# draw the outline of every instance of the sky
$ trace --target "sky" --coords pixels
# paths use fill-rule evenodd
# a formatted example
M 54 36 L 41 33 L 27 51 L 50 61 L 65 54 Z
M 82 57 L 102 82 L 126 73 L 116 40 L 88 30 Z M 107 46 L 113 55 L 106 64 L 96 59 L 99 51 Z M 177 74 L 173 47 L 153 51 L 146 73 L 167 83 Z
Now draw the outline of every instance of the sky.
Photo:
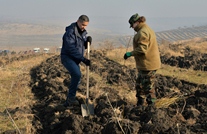
M 128 20 L 132 14 L 138 13 L 141 16 L 145 16 L 147 20 L 147 23 L 149 23 L 155 31 L 164 30 L 177 27 L 179 26 L 190 25 L 202 24 L 207 23 L 207 0 L 0 0 L 0 20 L 15 20 L 23 22 L 32 22 L 51 23 L 64 26 L 63 27 L 77 20 L 80 15 L 85 14 L 89 17 L 90 21 L 88 29 L 93 28 L 108 29 L 112 29 L 115 31 L 122 31 L 122 33 L 128 33 L 133 31 L 129 27 Z M 176 22 L 178 21 L 173 18 L 179 18 L 181 22 Z M 173 25 L 172 23 L 173 19 L 175 21 Z M 168 20 L 165 19 L 168 18 Z

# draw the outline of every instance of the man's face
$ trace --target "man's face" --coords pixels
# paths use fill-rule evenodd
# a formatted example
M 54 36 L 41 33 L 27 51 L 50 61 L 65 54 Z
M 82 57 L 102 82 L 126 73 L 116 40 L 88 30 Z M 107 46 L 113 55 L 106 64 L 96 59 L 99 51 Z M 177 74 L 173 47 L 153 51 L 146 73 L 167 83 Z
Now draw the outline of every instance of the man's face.
M 131 28 L 135 29 L 134 28 L 139 24 L 139 22 L 135 22 L 135 24 L 134 22 Z
M 85 29 L 87 26 L 89 22 L 84 21 L 82 22 L 78 20 L 77 23 L 81 31 L 85 30 Z

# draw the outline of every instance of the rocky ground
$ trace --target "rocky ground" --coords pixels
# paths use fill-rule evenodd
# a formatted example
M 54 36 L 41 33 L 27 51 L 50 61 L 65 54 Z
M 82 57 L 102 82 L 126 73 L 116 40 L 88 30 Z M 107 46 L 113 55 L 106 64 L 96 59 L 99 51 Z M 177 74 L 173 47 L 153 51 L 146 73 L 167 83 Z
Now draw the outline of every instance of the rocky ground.
M 90 68 L 91 75 L 90 80 L 90 97 L 94 105 L 94 115 L 87 117 L 83 117 L 81 111 L 81 106 L 70 107 L 66 108 L 62 106 L 65 100 L 67 92 L 67 86 L 70 81 L 70 77 L 67 71 L 60 62 L 60 56 L 54 56 L 48 59 L 40 65 L 31 70 L 31 76 L 32 80 L 30 86 L 36 98 L 36 102 L 35 105 L 31 106 L 31 113 L 35 115 L 33 121 L 34 133 L 38 133 L 45 134 L 49 133 L 54 134 L 82 134 L 84 133 L 91 134 L 149 134 L 153 133 L 155 134 L 176 134 L 202 134 L 207 133 L 207 85 L 199 85 L 174 78 L 165 76 L 157 75 L 156 88 L 157 86 L 157 95 L 159 99 L 166 97 L 172 98 L 177 97 L 175 102 L 166 107 L 151 107 L 149 106 L 142 110 L 137 107 L 127 99 L 128 93 L 120 95 L 119 91 L 115 87 L 128 87 L 130 90 L 126 92 L 132 92 L 136 76 L 136 69 L 130 69 L 106 57 L 103 51 L 93 50 L 91 53 L 92 66 Z M 78 99 L 80 104 L 84 104 L 86 91 L 86 81 L 84 71 L 78 91 Z M 81 69 L 84 70 L 84 65 L 81 64 Z M 15 111 L 21 110 L 20 108 Z

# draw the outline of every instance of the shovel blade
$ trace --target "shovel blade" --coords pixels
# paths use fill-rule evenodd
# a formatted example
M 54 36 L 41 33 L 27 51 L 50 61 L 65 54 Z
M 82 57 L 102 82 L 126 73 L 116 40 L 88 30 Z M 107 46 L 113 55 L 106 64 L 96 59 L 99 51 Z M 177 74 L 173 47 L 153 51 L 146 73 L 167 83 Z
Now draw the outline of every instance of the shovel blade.
M 94 115 L 94 105 L 92 104 L 81 104 L 81 108 L 82 116 L 85 117 L 86 117 L 90 115 Z

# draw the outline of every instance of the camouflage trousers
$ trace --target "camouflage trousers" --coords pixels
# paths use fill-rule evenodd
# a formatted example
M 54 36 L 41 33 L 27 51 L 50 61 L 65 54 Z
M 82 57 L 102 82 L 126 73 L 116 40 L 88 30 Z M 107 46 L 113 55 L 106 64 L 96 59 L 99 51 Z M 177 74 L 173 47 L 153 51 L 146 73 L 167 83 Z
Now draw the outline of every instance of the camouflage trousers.
M 136 82 L 136 87 L 135 85 L 136 91 L 136 96 L 138 100 L 137 103 L 137 105 L 144 105 L 151 104 L 155 102 L 156 98 L 155 86 L 154 85 L 156 77 L 155 76 L 156 70 L 150 71 L 145 71 L 142 70 L 138 71 L 138 76 Z

